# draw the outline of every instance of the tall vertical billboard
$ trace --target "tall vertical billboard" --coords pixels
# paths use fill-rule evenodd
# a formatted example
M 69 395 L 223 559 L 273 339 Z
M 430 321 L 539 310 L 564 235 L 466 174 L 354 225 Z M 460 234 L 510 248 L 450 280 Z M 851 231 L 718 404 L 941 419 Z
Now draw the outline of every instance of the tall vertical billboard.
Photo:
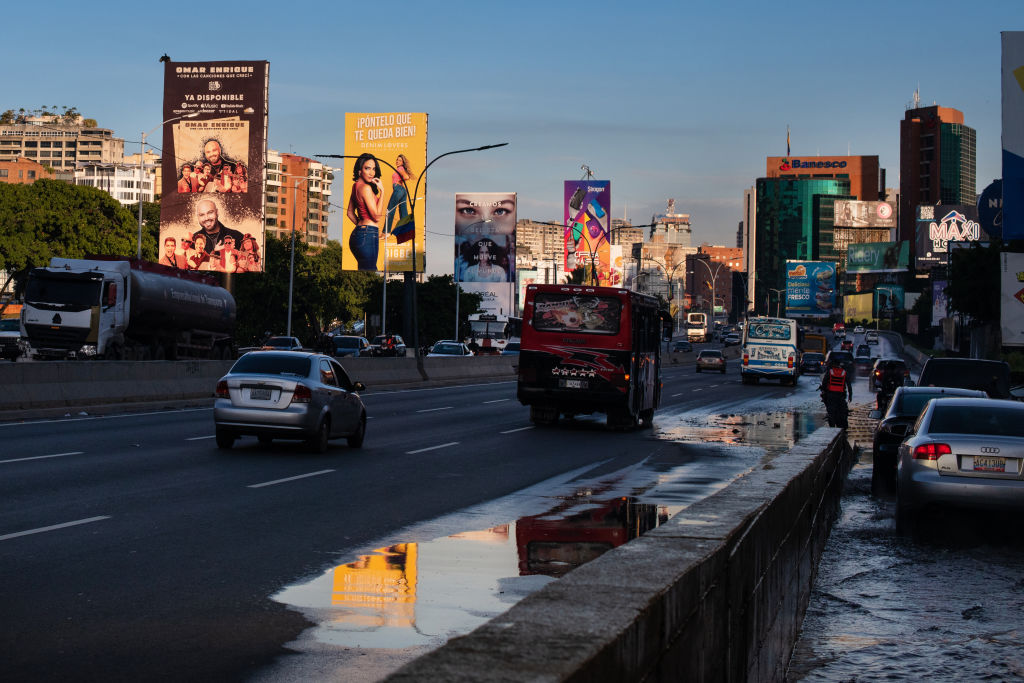
M 345 210 L 342 221 L 343 270 L 403 272 L 425 270 L 425 250 L 426 180 L 421 178 L 427 162 L 427 113 L 345 113 L 345 155 L 341 179 Z
M 580 266 L 587 266 L 587 277 L 596 272 L 598 285 L 607 285 L 610 280 L 610 191 L 610 181 L 579 180 L 575 181 L 564 181 L 564 266 L 567 274 Z
M 455 198 L 455 277 L 463 290 L 480 294 L 483 313 L 513 315 L 515 279 L 515 235 L 517 211 L 517 193 L 456 193 Z
M 786 317 L 827 317 L 831 314 L 835 305 L 836 289 L 836 270 L 834 264 L 820 261 L 795 261 L 791 260 L 786 262 Z
M 269 62 L 263 61 L 166 62 L 164 75 L 163 136 L 159 263 L 182 269 L 235 273 L 263 271 L 265 183 Z
M 1002 51 L 1002 152 L 1003 176 L 1003 238 L 1007 240 L 1024 238 L 1024 32 L 1018 31 L 1001 33 Z

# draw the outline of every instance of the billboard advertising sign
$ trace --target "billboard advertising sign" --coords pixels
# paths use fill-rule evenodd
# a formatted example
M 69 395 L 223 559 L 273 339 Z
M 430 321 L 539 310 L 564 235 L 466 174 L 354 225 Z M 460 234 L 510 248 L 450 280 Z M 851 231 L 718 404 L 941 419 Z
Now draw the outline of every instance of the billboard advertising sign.
M 269 62 L 261 61 L 167 62 L 164 69 L 163 136 L 159 263 L 177 268 L 230 273 L 263 272 L 266 136 Z
M 863 294 L 847 295 L 843 297 L 845 316 L 847 320 L 860 321 L 873 319 L 873 305 L 874 301 L 872 292 Z
M 517 198 L 516 193 L 456 193 L 455 198 L 455 277 L 465 291 L 480 293 L 483 298 L 481 305 L 484 312 L 509 315 L 512 311 L 514 286 L 516 282 L 515 267 L 515 238 Z
M 606 285 L 609 281 L 610 257 L 609 253 L 610 239 L 610 181 L 580 180 L 576 181 L 564 181 L 563 205 L 564 209 L 564 266 L 567 273 L 582 265 L 590 266 L 593 261 L 599 285 Z
M 979 222 L 983 231 L 993 238 L 1000 238 L 1002 234 L 1003 184 L 1001 179 L 996 179 L 985 188 L 978 198 L 978 210 Z
M 834 225 L 838 227 L 869 228 L 896 228 L 895 204 L 887 202 L 878 201 L 834 200 Z
M 947 316 L 948 304 L 948 296 L 945 291 L 949 281 L 943 280 L 934 280 L 932 283 L 932 325 L 937 326 L 940 320 Z
M 1024 254 L 1003 252 L 1001 256 L 1001 322 L 1002 344 L 1008 346 L 1024 346 Z
M 835 265 L 829 262 L 809 261 L 786 261 L 786 317 L 804 316 L 825 317 L 831 315 L 836 299 L 836 274 Z
M 427 163 L 427 113 L 345 113 L 345 156 L 341 178 L 344 189 L 342 202 L 346 208 L 342 221 L 343 269 L 350 270 L 401 272 L 423 271 L 425 264 L 425 204 L 426 183 L 419 178 Z
M 854 244 L 849 245 L 847 255 L 847 273 L 871 273 L 898 272 L 906 270 L 909 264 L 909 242 L 889 242 Z
M 925 270 L 948 262 L 949 244 L 957 242 L 986 241 L 990 238 L 981 229 L 977 214 L 977 207 L 964 205 L 919 205 L 917 209 L 915 269 Z
M 1003 178 L 1003 238 L 1007 240 L 1024 238 L 1024 31 L 1006 31 L 1001 33 L 1002 53 L 1002 152 Z
M 876 285 L 875 290 L 875 310 L 878 318 L 887 318 L 894 314 L 898 311 L 905 310 L 905 291 L 903 286 L 887 284 L 885 285 Z

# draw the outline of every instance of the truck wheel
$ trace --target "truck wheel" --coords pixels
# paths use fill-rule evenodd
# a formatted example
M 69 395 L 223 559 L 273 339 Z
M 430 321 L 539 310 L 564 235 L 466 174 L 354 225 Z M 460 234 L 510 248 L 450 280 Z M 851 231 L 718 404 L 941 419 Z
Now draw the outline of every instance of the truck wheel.
M 219 427 L 216 430 L 215 440 L 218 447 L 223 450 L 229 450 L 231 449 L 236 438 L 235 435 Z

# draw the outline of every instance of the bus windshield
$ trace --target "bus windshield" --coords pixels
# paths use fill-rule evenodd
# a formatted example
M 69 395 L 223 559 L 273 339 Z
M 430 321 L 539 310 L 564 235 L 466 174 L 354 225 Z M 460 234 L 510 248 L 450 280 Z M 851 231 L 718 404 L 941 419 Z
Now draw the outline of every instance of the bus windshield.
M 792 339 L 792 326 L 790 322 L 781 320 L 763 321 L 755 321 L 753 320 L 748 323 L 747 338 L 753 340 L 788 341 Z
M 485 338 L 498 339 L 503 339 L 507 336 L 505 335 L 506 323 L 504 320 L 500 321 L 491 320 L 487 321 L 483 320 L 471 320 L 470 324 L 472 336 L 479 339 Z
M 538 292 L 534 300 L 534 313 L 532 323 L 535 330 L 550 332 L 570 332 L 613 335 L 619 333 L 621 310 L 621 302 L 613 297 L 547 292 Z

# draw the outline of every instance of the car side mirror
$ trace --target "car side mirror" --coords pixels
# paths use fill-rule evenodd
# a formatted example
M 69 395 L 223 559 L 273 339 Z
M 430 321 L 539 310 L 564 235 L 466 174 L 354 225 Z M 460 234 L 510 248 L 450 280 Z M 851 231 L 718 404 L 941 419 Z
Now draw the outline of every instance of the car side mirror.
M 361 382 L 357 381 L 353 383 L 353 390 L 357 392 L 361 392 L 366 390 L 366 386 Z
M 881 419 L 882 415 L 881 411 L 877 409 L 869 411 L 869 418 L 877 420 Z

